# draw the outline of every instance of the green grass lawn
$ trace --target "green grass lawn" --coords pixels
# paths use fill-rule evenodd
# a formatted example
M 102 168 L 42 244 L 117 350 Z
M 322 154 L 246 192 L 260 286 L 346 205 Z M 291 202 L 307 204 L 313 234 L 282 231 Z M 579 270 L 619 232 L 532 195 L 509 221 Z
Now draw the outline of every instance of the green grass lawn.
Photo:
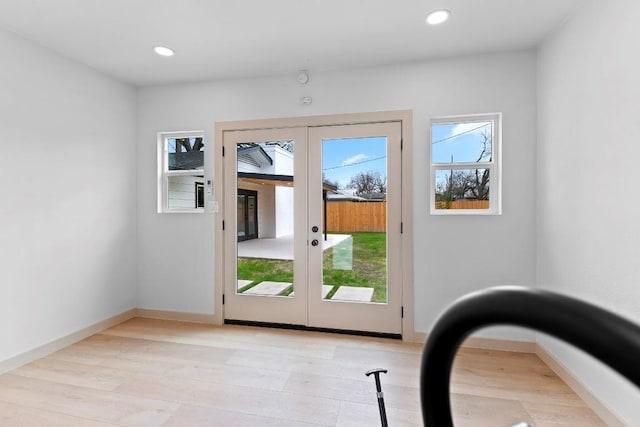
M 340 285 L 374 288 L 373 302 L 387 302 L 386 233 L 364 232 L 350 233 L 353 238 L 352 264 L 350 269 L 334 269 L 334 251 L 342 251 L 341 245 L 324 251 L 323 258 L 323 283 L 334 286 L 328 297 L 332 296 Z M 242 292 L 259 282 L 264 281 L 293 282 L 293 261 L 238 258 L 238 278 L 255 281 L 239 291 Z M 286 295 L 291 292 L 290 288 L 282 294 Z

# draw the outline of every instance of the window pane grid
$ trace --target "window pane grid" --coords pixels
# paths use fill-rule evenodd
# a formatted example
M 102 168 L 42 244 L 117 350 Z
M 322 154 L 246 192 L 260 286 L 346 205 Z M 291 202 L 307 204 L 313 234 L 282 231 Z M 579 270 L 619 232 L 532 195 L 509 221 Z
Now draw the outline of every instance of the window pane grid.
M 159 183 L 158 194 L 159 199 L 158 212 L 202 212 L 204 207 L 204 151 L 205 143 L 203 135 L 199 132 L 182 132 L 158 133 L 158 166 L 159 174 L 162 178 Z
M 500 214 L 500 179 L 499 174 L 500 114 L 492 114 L 443 118 L 431 120 L 430 144 L 431 152 L 431 214 L 463 214 L 467 213 L 486 214 Z

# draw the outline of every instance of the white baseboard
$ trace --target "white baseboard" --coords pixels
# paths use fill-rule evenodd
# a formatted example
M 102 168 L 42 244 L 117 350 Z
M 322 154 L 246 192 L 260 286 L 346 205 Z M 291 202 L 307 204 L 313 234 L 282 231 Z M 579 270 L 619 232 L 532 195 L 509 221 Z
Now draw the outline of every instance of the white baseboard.
M 417 332 L 409 333 L 403 332 L 402 337 L 403 341 L 414 343 L 418 343 L 423 345 L 426 341 L 427 334 L 422 332 Z
M 47 343 L 13 357 L 0 362 L 0 374 L 7 372 L 71 345 L 97 333 L 126 321 L 136 316 L 136 309 L 131 309 L 94 324 L 86 327 L 80 330 Z
M 155 319 L 181 321 L 199 323 L 217 325 L 223 324 L 222 322 L 216 314 L 201 314 L 172 311 L 149 309 L 144 309 L 138 308 L 136 311 L 136 317 Z
M 531 353 L 535 353 L 536 344 L 532 341 L 521 341 L 505 339 L 489 338 L 470 336 L 462 343 L 461 347 L 466 348 L 491 349 L 491 350 L 515 352 Z M 427 334 L 422 332 L 416 332 L 406 338 L 403 334 L 403 339 L 406 341 L 424 344 L 427 338 Z
M 592 391 L 561 362 L 547 351 L 545 348 L 538 343 L 535 344 L 535 354 L 556 373 L 607 425 L 613 427 L 630 427 L 624 423 L 618 415 L 595 395 Z
M 504 339 L 470 336 L 462 343 L 462 347 L 467 348 L 487 349 L 501 351 L 525 353 L 535 353 L 536 344 L 532 341 L 523 341 Z

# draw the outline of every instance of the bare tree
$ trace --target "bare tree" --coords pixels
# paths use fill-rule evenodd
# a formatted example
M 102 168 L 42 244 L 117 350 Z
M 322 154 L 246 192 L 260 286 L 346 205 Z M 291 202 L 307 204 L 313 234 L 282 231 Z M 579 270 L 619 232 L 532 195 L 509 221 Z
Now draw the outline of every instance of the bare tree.
M 193 138 L 193 145 L 190 138 L 176 138 L 176 153 L 182 152 L 199 151 L 204 145 L 202 137 Z
M 449 175 L 446 180 L 438 183 L 436 189 L 438 194 L 439 200 L 449 203 L 454 200 L 467 199 L 488 200 L 490 188 L 490 170 L 487 168 L 478 169 L 472 170 L 451 170 Z M 491 161 L 492 157 L 491 137 L 488 132 L 484 131 L 480 134 L 481 139 L 482 148 L 476 160 L 476 163 Z
M 473 180 L 473 186 L 471 189 L 471 193 L 476 200 L 487 200 L 489 197 L 489 179 L 490 169 L 476 169 L 470 176 Z M 481 133 L 482 143 L 482 150 L 476 162 L 488 161 L 492 161 L 492 141 L 491 137 L 486 130 Z
M 387 188 L 386 183 L 386 177 L 382 177 L 379 171 L 369 171 L 367 172 L 361 172 L 356 175 L 351 177 L 349 187 L 357 189 L 357 194 L 386 193 Z

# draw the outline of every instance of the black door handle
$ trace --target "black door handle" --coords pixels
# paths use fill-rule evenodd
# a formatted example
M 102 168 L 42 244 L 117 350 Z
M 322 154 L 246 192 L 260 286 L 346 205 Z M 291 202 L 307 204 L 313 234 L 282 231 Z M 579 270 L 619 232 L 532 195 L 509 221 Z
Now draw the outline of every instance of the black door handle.
M 318 246 L 319 242 L 317 239 L 313 239 L 311 242 L 311 245 L 314 246 Z

